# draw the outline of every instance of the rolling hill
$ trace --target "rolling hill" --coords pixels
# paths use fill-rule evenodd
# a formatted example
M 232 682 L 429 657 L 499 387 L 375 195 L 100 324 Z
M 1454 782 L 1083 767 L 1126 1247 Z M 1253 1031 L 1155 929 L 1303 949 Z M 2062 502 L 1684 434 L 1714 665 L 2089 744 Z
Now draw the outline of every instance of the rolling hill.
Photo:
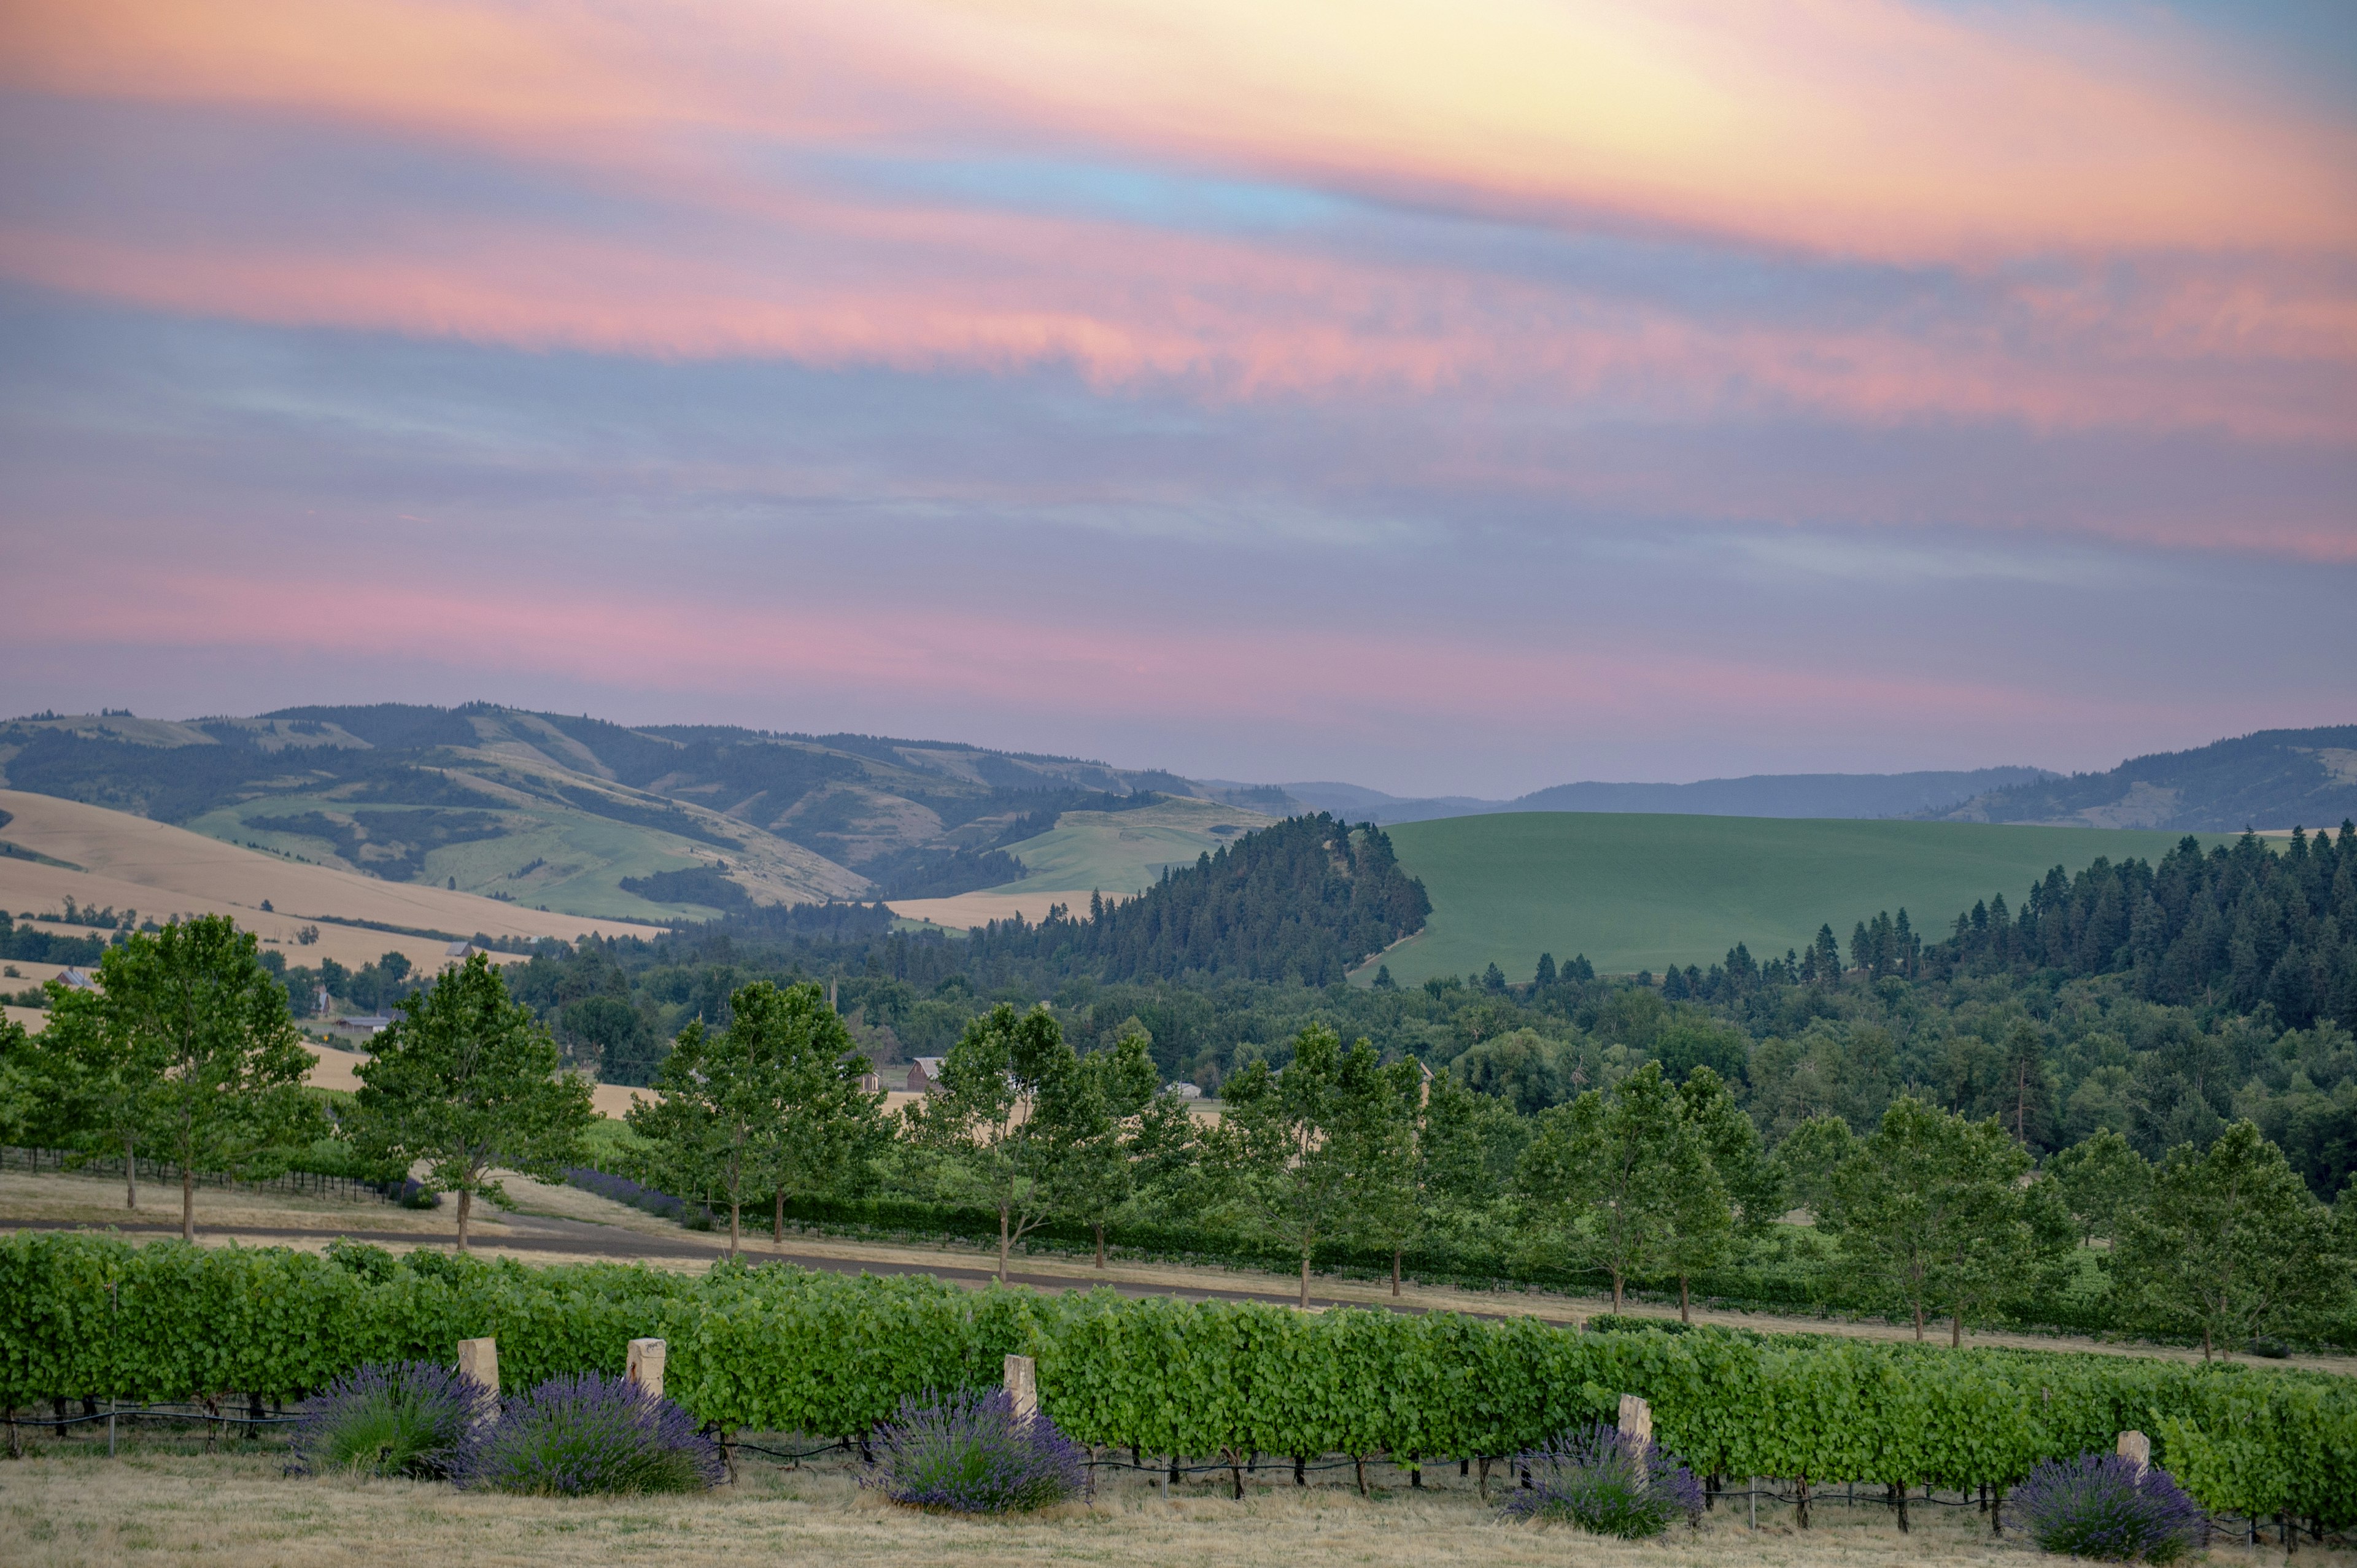
M 959 930 L 1019 914 L 1036 923 L 1054 904 L 1084 908 L 1093 892 L 1122 897 L 1144 892 L 1169 866 L 1192 865 L 1199 856 L 1280 819 L 1224 803 L 1161 796 L 1120 811 L 1068 811 L 1047 832 L 1007 845 L 1005 851 L 1028 871 L 1021 880 L 947 897 L 889 902 L 896 914 Z
M 2165 832 L 1897 821 L 1810 821 L 1620 813 L 1507 813 L 1411 822 L 1388 829 L 1403 870 L 1423 880 L 1435 908 L 1424 930 L 1380 956 L 1399 983 L 1477 972 L 1494 961 L 1512 980 L 1527 980 L 1543 950 L 1562 961 L 1580 952 L 1604 973 L 1718 961 L 1739 940 L 1759 958 L 1805 946 L 1824 922 L 1846 940 L 1856 919 L 1904 908 L 1927 938 L 1943 936 L 1958 913 L 1996 892 L 2017 901 L 2030 882 L 2059 863 L 2075 871 L 2100 856 L 2159 858 L 2181 835 Z M 1370 961 L 1353 978 L 1368 980 L 1376 965 Z
M 1315 807 L 1382 825 L 1468 815 L 1512 812 L 1616 812 L 1833 819 L 1902 817 L 1951 807 L 1993 789 L 2060 777 L 2039 768 L 2000 767 L 1966 771 L 1924 771 L 1893 774 L 1817 774 L 1757 775 L 1684 783 L 1577 782 L 1550 787 L 1508 801 L 1457 796 L 1406 799 L 1341 782 L 1293 783 L 1282 787 L 1285 792 Z
M 577 916 L 665 922 L 707 918 L 743 907 L 896 894 L 935 895 L 1004 885 L 1023 875 L 1006 846 L 1050 835 L 1062 813 L 1170 797 L 1221 796 L 1168 773 L 945 743 L 851 736 L 785 736 L 712 725 L 630 728 L 588 718 L 474 704 L 454 709 L 391 705 L 287 709 L 261 716 L 187 722 L 46 714 L 0 724 L 0 785 L 139 814 L 225 842 L 393 882 L 434 886 Z
M 1990 791 L 1942 813 L 1948 821 L 2060 823 L 2108 828 L 2145 828 L 2217 832 L 2291 828 L 2330 829 L 2357 814 L 2357 725 L 2265 731 L 2186 751 L 2135 757 L 2108 771 L 2029 781 Z
M 399 884 L 227 843 L 162 822 L 60 799 L 0 789 L 0 907 L 60 936 L 112 932 L 78 922 L 38 919 L 73 908 L 164 919 L 175 914 L 227 914 L 296 961 L 314 963 L 326 957 L 356 969 L 388 950 L 401 950 L 424 971 L 440 967 L 446 944 L 453 937 L 574 938 L 585 932 L 655 937 L 660 927 L 545 912 L 432 885 Z M 46 979 L 55 966 L 43 966 L 21 978 Z

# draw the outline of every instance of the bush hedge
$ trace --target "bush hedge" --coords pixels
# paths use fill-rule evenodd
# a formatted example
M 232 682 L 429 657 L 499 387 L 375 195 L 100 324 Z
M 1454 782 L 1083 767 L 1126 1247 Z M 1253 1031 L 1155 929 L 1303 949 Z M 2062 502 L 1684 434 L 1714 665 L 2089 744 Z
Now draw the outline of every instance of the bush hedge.
M 1992 1350 L 1714 1331 L 1573 1334 L 1534 1320 L 1342 1309 L 1310 1316 L 1265 1305 L 958 1288 L 923 1276 L 856 1277 L 720 1263 L 698 1278 L 611 1263 L 530 1267 L 420 1251 L 397 1262 L 371 1248 L 342 1247 L 334 1257 L 64 1233 L 0 1236 L 0 1404 L 91 1395 L 158 1401 L 231 1391 L 296 1397 L 364 1362 L 453 1358 L 458 1338 L 496 1336 L 508 1385 L 624 1367 L 630 1337 L 668 1340 L 667 1392 L 715 1427 L 853 1436 L 888 1420 L 908 1395 L 996 1384 L 1006 1353 L 1036 1357 L 1043 1406 L 1077 1442 L 1159 1454 L 1380 1455 L 1426 1461 L 1512 1454 L 1612 1414 L 1624 1391 L 1652 1402 L 1656 1436 L 1703 1473 L 1957 1487 L 2013 1483 L 2041 1460 L 2109 1449 L 2122 1428 L 2151 1434 L 2157 1457 L 2209 1509 L 2266 1517 L 2285 1511 L 2337 1528 L 2357 1521 L 2357 1382 L 2317 1373 L 2084 1354 Z

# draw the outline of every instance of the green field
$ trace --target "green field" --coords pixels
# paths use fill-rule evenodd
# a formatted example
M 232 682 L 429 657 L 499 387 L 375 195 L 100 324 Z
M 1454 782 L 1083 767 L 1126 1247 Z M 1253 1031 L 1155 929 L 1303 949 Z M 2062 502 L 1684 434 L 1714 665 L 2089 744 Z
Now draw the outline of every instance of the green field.
M 1049 832 L 1008 846 L 1006 851 L 1025 865 L 1025 878 L 992 892 L 1020 892 L 1029 888 L 1093 890 L 1127 895 L 1145 891 L 1171 865 L 1192 865 L 1199 856 L 1275 821 L 1261 812 L 1197 799 L 1165 797 L 1151 805 L 1118 811 L 1066 811 Z
M 1494 961 L 1512 981 L 1528 981 L 1541 951 L 1564 961 L 1583 952 L 1599 972 L 1620 973 L 1717 961 L 1739 940 L 1760 960 L 1805 946 L 1826 922 L 1846 944 L 1856 921 L 1904 908 L 1926 940 L 1946 935 L 1958 913 L 1997 892 L 2017 908 L 2031 883 L 2058 863 L 2074 872 L 2099 857 L 2158 859 L 2182 835 L 2138 831 L 1890 821 L 1824 821 L 1603 813 L 1505 813 L 1405 823 L 1387 829 L 1403 865 L 1424 881 L 1435 907 L 1426 930 L 1380 956 L 1398 983 L 1478 972 Z M 1372 960 L 1356 977 L 1363 983 L 1375 971 Z

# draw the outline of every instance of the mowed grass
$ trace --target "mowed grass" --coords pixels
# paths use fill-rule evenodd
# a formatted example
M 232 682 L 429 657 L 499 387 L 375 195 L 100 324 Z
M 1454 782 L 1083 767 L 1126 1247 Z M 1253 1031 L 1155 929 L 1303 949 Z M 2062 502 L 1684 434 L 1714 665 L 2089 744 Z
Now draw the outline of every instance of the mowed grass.
M 837 1568 L 913 1568 L 917 1564 L 1059 1562 L 1244 1568 L 1303 1565 L 1647 1565 L 1651 1568 L 1877 1568 L 1915 1563 L 1975 1568 L 2040 1561 L 2018 1536 L 1994 1541 L 1976 1509 L 1917 1506 L 1913 1533 L 1900 1535 L 1886 1509 L 1818 1500 L 1809 1530 L 1796 1530 L 1791 1508 L 1762 1501 L 1757 1530 L 1740 1502 L 1722 1505 L 1695 1531 L 1679 1526 L 1654 1542 L 1627 1542 L 1504 1520 L 1449 1464 L 1428 1470 L 1422 1489 L 1388 1464 L 1370 1463 L 1371 1497 L 1359 1497 L 1345 1468 L 1296 1489 L 1284 1465 L 1264 1466 L 1235 1501 L 1222 1475 L 1179 1485 L 1168 1496 L 1135 1475 L 1109 1482 L 1095 1498 L 1008 1520 L 964 1518 L 901 1509 L 860 1487 L 840 1459 L 791 1470 L 747 1452 L 736 1484 L 702 1496 L 568 1499 L 467 1494 L 436 1483 L 286 1477 L 273 1443 L 210 1456 L 145 1438 L 110 1462 L 102 1433 L 0 1467 L 0 1561 L 61 1567 L 88 1563 L 365 1564 L 370 1568 L 457 1563 L 546 1565 L 823 1563 Z M 2236 1563 L 2276 1563 L 2278 1552 L 2233 1549 Z M 2308 1547 L 2301 1562 L 2347 1561 Z
M 2074 873 L 2098 857 L 2158 859 L 2183 836 L 2173 832 L 1921 822 L 1792 820 L 1615 813 L 1505 813 L 1400 824 L 1387 829 L 1403 865 L 1424 881 L 1435 907 L 1426 931 L 1380 956 L 1398 983 L 1479 972 L 1494 961 L 1512 981 L 1528 981 L 1542 951 L 1562 961 L 1582 952 L 1601 972 L 1623 973 L 1716 961 L 1740 940 L 1760 960 L 1806 946 L 1827 922 L 1845 945 L 1857 920 L 1904 908 L 1926 940 L 1946 935 L 1958 913 L 1999 892 L 2017 908 L 2031 883 L 2059 863 Z M 1357 976 L 1363 983 L 1375 971 L 1371 961 Z

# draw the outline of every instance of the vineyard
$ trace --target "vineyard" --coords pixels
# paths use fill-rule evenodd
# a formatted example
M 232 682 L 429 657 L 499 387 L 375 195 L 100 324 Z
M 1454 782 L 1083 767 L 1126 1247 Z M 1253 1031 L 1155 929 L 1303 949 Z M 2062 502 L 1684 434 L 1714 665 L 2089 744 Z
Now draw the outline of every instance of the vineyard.
M 1569 1333 L 1536 1323 L 1336 1309 L 1318 1316 L 1254 1305 L 963 1290 L 918 1277 L 855 1278 L 721 1264 L 699 1279 L 609 1264 L 530 1268 L 423 1252 L 403 1262 L 370 1248 L 339 1247 L 329 1256 L 52 1234 L 0 1238 L 0 1402 L 12 1416 L 45 1401 L 297 1397 L 359 1363 L 415 1356 L 447 1361 L 460 1337 L 496 1337 L 505 1381 L 519 1387 L 564 1371 L 620 1371 L 630 1337 L 666 1338 L 672 1396 L 720 1431 L 856 1436 L 888 1416 L 903 1394 L 996 1383 L 1006 1354 L 1036 1358 L 1043 1406 L 1071 1436 L 1096 1448 L 1200 1460 L 1383 1455 L 1399 1464 L 1497 1458 L 1613 1412 L 1623 1392 L 1651 1401 L 1659 1438 L 1710 1477 L 1781 1478 L 1798 1484 L 2004 1488 L 2041 1458 L 2108 1448 L 2123 1428 L 2150 1433 L 2156 1455 L 2212 1510 L 2344 1527 L 2357 1520 L 2357 1386 L 2328 1375 L 2034 1352 L 1978 1351 L 1711 1331 Z

